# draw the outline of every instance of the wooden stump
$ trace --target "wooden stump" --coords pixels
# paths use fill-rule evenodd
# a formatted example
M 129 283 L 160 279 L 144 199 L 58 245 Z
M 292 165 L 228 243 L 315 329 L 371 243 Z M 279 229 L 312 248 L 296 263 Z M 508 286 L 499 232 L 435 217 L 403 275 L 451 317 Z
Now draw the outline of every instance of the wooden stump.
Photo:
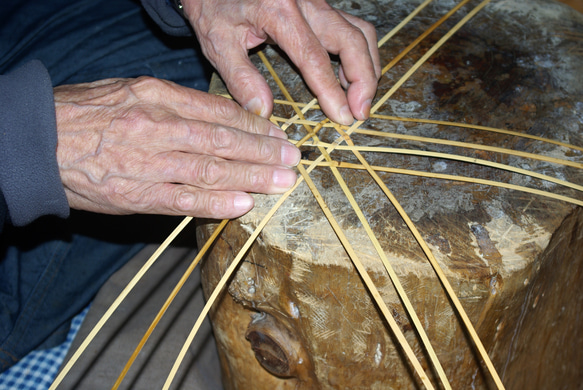
M 386 172 L 378 173 L 418 228 L 457 294 L 507 389 L 576 388 L 583 380 L 583 333 L 579 321 L 583 307 L 583 211 L 571 203 L 507 188 Z M 227 389 L 373 389 L 422 387 L 420 383 L 305 181 L 287 199 L 249 250 L 229 286 L 211 314 Z M 582 16 L 563 5 L 546 1 L 494 0 L 451 38 L 382 106 L 376 114 L 489 126 L 583 146 L 583 54 L 581 50 Z M 426 257 L 398 213 L 366 171 L 340 167 L 341 174 L 358 203 L 406 291 L 453 388 L 493 388 L 490 377 Z M 582 163 L 582 151 L 529 138 L 440 124 L 372 118 L 359 127 L 391 133 L 450 140 L 445 144 L 356 133 L 351 136 L 355 144 L 447 153 L 506 164 L 579 184 L 583 183 L 582 169 L 487 150 L 456 147 L 454 141 L 500 147 Z M 417 334 L 370 240 L 328 167 L 317 167 L 310 175 L 372 278 L 406 338 L 434 384 L 439 382 Z M 534 177 L 465 162 L 395 153 L 362 152 L 370 165 L 481 178 L 530 187 L 583 200 L 577 190 Z M 204 291 L 210 293 L 233 258 L 278 197 L 256 195 L 256 209 L 228 225 L 203 265 Z M 338 1 L 337 6 L 374 23 L 381 38 L 420 3 L 416 1 Z M 454 5 L 451 1 L 435 1 L 380 49 L 383 67 Z M 381 79 L 377 99 L 385 94 L 414 63 L 477 3 L 470 2 L 418 45 Z M 264 52 L 297 103 L 313 99 L 302 80 L 277 49 L 266 47 Z M 253 60 L 267 78 L 277 99 L 285 99 L 262 62 L 254 55 Z M 359 164 L 350 150 L 334 150 L 332 160 Z M 274 115 L 288 119 L 295 114 L 290 105 L 276 104 Z M 324 128 L 317 134 L 323 142 L 333 142 L 339 135 L 333 128 Z M 198 227 L 199 242 L 206 239 L 215 224 L 208 220 Z M 299 140 L 307 133 L 303 125 L 289 127 L 290 138 Z M 321 153 L 313 147 L 303 146 L 304 159 L 314 161 Z M 320 111 L 310 110 L 305 117 L 317 121 L 325 119 Z M 218 83 L 213 83 L 215 92 L 223 91 Z

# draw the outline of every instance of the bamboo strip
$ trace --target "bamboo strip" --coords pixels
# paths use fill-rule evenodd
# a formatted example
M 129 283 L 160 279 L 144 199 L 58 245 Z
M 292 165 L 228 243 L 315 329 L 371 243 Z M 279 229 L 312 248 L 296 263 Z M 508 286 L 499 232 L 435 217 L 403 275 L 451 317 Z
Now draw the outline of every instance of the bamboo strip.
M 583 186 L 532 171 L 486 160 L 463 156 L 445 153 L 397 148 L 381 147 L 351 146 L 344 146 L 340 145 L 335 148 L 337 150 L 346 150 L 364 152 L 371 152 L 390 153 L 421 156 L 426 157 L 432 157 L 476 164 L 495 168 L 533 177 L 565 186 L 579 191 L 583 191 Z M 307 144 L 304 146 L 324 146 L 328 147 L 334 145 L 328 143 L 320 142 L 320 145 Z
M 421 4 L 412 12 L 405 18 L 387 34 L 382 38 L 378 42 L 377 46 L 380 48 L 391 38 L 407 24 L 422 10 L 429 4 L 434 0 L 426 0 Z
M 330 169 L 358 217 L 382 262 L 406 310 L 410 317 L 417 332 L 420 337 L 434 367 L 445 389 L 451 389 L 449 381 L 425 331 L 406 293 L 403 288 L 397 275 L 390 263 L 374 232 L 344 180 L 335 166 L 331 163 Z M 330 157 L 323 148 L 319 148 L 321 152 L 329 163 L 333 162 Z M 351 138 L 347 137 L 345 139 L 347 143 L 352 144 Z M 317 136 L 313 138 L 317 141 Z M 305 178 L 306 182 L 309 179 Z M 388 314 L 383 311 L 383 314 Z
M 481 150 L 510 155 L 519 157 L 547 162 L 560 165 L 568 166 L 580 169 L 583 169 L 583 164 L 572 161 L 549 156 L 519 151 L 507 148 L 498 147 L 480 144 L 442 139 L 410 135 L 406 134 L 389 133 L 380 131 L 359 129 L 355 133 L 398 139 L 428 143 L 447 145 L 464 148 Z
M 375 113 L 397 89 L 401 87 L 404 82 L 414 73 L 444 44 L 464 25 L 491 1 L 489 0 L 483 0 L 480 4 L 473 9 L 465 16 L 451 29 L 435 44 L 411 67 L 391 89 L 388 93 L 383 96 L 371 109 L 371 114 Z M 361 123 L 357 125 L 360 127 Z
M 374 171 L 408 175 L 422 177 L 464 182 L 483 185 L 493 186 L 530 193 L 535 195 L 542 196 L 557 200 L 562 201 L 581 206 L 583 206 L 583 201 L 573 198 L 546 191 L 531 188 L 507 183 L 471 177 L 453 175 L 436 173 L 424 171 L 411 170 L 399 168 L 393 168 L 381 166 L 370 166 Z M 363 165 L 338 161 L 331 162 L 320 162 L 316 166 L 328 166 L 333 165 L 340 168 L 363 170 L 367 169 Z M 311 165 L 313 161 L 302 160 L 300 164 L 307 165 Z
M 389 70 L 422 41 L 424 39 L 448 19 L 463 6 L 471 0 L 464 0 L 459 3 L 435 23 L 426 30 L 418 37 L 411 43 L 400 53 L 389 62 L 382 70 L 382 74 L 384 74 Z
M 111 390 L 117 390 L 143 347 L 171 304 L 190 276 L 202 258 L 206 253 L 230 220 L 226 219 L 219 224 L 213 233 L 205 243 L 175 286 L 165 302 L 150 325 L 148 329 L 140 341 L 121 372 Z
M 354 265 L 384 316 L 395 336 L 398 340 L 403 350 L 408 357 L 427 389 L 432 389 L 434 388 L 417 359 L 404 336 L 395 321 L 376 287 L 350 244 L 343 231 L 338 224 L 303 166 L 299 165 L 298 169 L 330 223 L 346 251 L 349 255 Z
M 531 139 L 560 146 L 571 149 L 583 151 L 583 147 L 576 146 L 571 144 L 555 140 L 515 131 L 465 123 L 435 120 L 412 118 L 408 118 L 376 114 L 370 116 L 374 118 L 393 120 L 407 122 L 413 122 L 433 124 L 480 130 L 498 133 Z
M 283 203 L 295 190 L 303 180 L 299 177 L 295 185 L 285 193 L 281 195 L 276 203 L 265 216 L 252 234 L 245 243 L 227 269 L 203 308 L 197 319 L 182 348 L 178 355 L 163 387 L 164 390 L 169 389 L 184 358 L 194 338 L 204 319 L 217 298 L 222 291 L 243 258 L 260 233 L 271 218 Z
M 86 349 L 106 323 L 122 302 L 164 251 L 176 237 L 191 221 L 193 217 L 185 217 L 182 221 L 158 248 L 147 261 L 118 296 L 81 344 L 55 379 L 49 390 L 56 389 Z
M 429 260 L 439 278 L 462 319 L 472 339 L 487 367 L 494 381 L 499 389 L 504 389 L 504 386 L 483 345 L 479 337 L 455 293 L 433 254 L 414 224 L 396 198 L 376 173 L 370 166 L 361 154 L 357 151 L 353 151 L 356 156 L 366 168 L 397 210 L 402 218 L 413 234 Z M 348 138 L 347 142 L 352 143 Z

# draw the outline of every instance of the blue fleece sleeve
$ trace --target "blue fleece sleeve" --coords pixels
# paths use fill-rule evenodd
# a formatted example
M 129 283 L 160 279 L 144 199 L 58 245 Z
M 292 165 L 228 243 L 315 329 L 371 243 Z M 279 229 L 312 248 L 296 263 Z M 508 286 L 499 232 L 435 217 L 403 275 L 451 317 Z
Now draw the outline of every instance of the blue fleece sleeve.
M 0 218 L 0 231 L 6 221 L 18 226 L 23 226 L 44 215 L 55 215 L 66 218 L 69 213 L 69 206 L 60 177 L 56 156 L 57 138 L 55 109 L 53 95 L 53 90 L 49 74 L 40 61 L 31 61 L 7 75 L 0 76 L 0 198 L 4 198 L 4 202 L 0 202 Z
M 188 22 L 174 7 L 171 3 L 172 0 L 141 0 L 142 5 L 148 14 L 165 33 L 175 36 L 187 36 L 192 35 L 192 31 Z

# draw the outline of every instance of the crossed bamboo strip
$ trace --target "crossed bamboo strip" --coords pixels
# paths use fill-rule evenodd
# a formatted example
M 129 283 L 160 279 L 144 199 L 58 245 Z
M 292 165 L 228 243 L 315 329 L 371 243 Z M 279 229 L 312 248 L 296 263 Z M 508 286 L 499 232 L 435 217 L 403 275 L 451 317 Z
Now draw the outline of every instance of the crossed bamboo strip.
M 362 278 L 385 319 L 426 388 L 433 389 L 432 385 L 401 331 L 376 287 L 341 229 L 305 169 L 302 166 L 299 170 L 303 178 L 310 189 L 349 256 L 359 274 Z M 400 298 L 413 321 L 416 329 L 445 388 L 451 389 L 448 379 L 415 312 L 401 284 L 371 228 L 343 179 L 335 167 L 330 165 L 332 171 L 334 175 L 366 230 L 394 285 Z M 280 90 L 296 111 L 296 116 L 301 120 L 305 120 L 304 113 L 298 109 L 287 89 L 263 53 L 259 53 L 260 58 L 278 85 Z M 305 123 L 304 127 L 307 131 L 308 135 L 318 144 L 317 132 L 327 120 L 324 120 L 313 129 Z M 318 146 L 322 154 L 330 163 L 331 159 L 322 146 Z
M 428 256 L 437 273 L 449 294 L 453 294 L 452 299 L 462 319 L 480 354 L 499 389 L 504 387 L 483 346 L 463 308 L 455 296 L 452 289 L 436 261 L 431 254 Z M 446 34 L 397 82 L 393 88 L 379 100 L 371 110 L 372 113 L 376 112 L 379 108 L 420 66 L 460 28 L 487 4 L 490 0 L 485 0 L 471 11 Z M 166 383 L 165 388 L 169 387 L 177 370 L 183 355 L 182 350 Z M 365 121 L 357 121 L 350 127 L 346 133 L 348 136 Z M 343 137 L 340 137 L 337 141 L 330 145 L 326 153 L 330 152 L 342 142 Z M 247 251 L 242 249 L 238 256 L 239 260 L 235 259 L 231 265 L 236 267 L 242 256 Z M 422 241 L 421 237 L 414 226 L 408 226 L 412 230 L 417 239 Z M 194 335 L 188 339 L 183 348 L 184 354 L 192 341 Z M 225 284 L 231 274 L 226 272 L 221 281 L 225 280 Z M 429 248 L 423 241 L 420 245 L 430 253 Z M 324 158 L 325 154 L 322 154 L 316 161 L 320 162 Z M 424 374 L 418 373 L 423 380 Z M 197 322 L 201 322 L 200 316 Z M 305 171 L 308 172 L 312 166 Z M 207 304 L 212 303 L 210 299 Z M 219 284 L 221 288 L 224 284 Z M 402 348 L 407 348 L 403 344 Z M 302 180 L 298 179 L 298 183 Z M 193 331 L 195 332 L 196 325 Z M 256 231 L 260 229 L 259 226 Z
M 310 162 L 307 170 L 301 165 L 298 168 L 303 175 L 298 181 L 295 186 L 280 198 L 274 207 L 265 217 L 234 260 L 210 298 L 206 305 L 190 335 L 183 348 L 183 352 L 187 349 L 195 335 L 202 320 L 207 313 L 214 300 L 229 279 L 232 273 L 260 232 L 280 206 L 302 181 L 302 178 L 307 177 L 306 181 L 309 181 L 309 172 L 317 166 L 344 167 L 355 169 L 366 169 L 374 177 L 377 171 L 385 170 L 389 172 L 409 174 L 414 174 L 422 176 L 429 173 L 417 172 L 381 167 L 371 167 L 363 158 L 361 161 L 362 165 L 351 164 L 332 161 L 329 157 L 329 153 L 336 148 L 340 149 L 344 148 L 352 151 L 358 157 L 359 153 L 358 146 L 350 145 L 351 141 L 349 135 L 354 132 L 358 132 L 358 129 L 364 121 L 358 121 L 345 132 L 343 138 L 342 136 L 333 143 L 328 145 L 320 144 L 320 147 L 326 146 L 329 148 L 315 161 Z M 158 249 L 119 296 L 82 344 L 61 372 L 51 387 L 51 389 L 56 388 L 87 346 L 93 339 L 121 302 L 141 277 L 149 268 L 151 265 L 183 228 L 190 222 L 191 218 L 187 217 L 183 221 Z M 489 0 L 485 0 L 462 20 L 431 49 L 414 66 L 375 106 L 371 109 L 371 113 L 374 113 L 405 80 L 414 72 L 452 35 L 466 22 L 488 3 Z M 408 121 L 425 122 L 462 127 L 479 128 L 492 131 L 496 131 L 509 134 L 513 132 L 501 129 L 496 129 L 479 126 L 456 123 L 409 118 L 401 118 L 395 117 L 389 118 L 385 115 L 386 119 L 390 119 Z M 473 341 L 477 344 L 477 347 L 493 377 L 498 387 L 503 389 L 503 386 L 497 377 L 495 370 L 489 361 L 485 352 L 480 349 L 481 343 L 476 333 L 476 340 L 472 334 Z M 429 174 L 436 177 L 453 180 L 471 181 L 481 184 L 491 184 L 487 181 L 473 178 L 465 178 L 457 176 L 449 175 Z M 525 190 L 528 192 L 535 193 L 547 196 L 556 194 L 550 194 L 543 191 L 517 186 L 494 182 L 499 186 L 508 188 Z M 183 356 L 182 351 L 175 363 L 175 367 L 169 376 L 165 388 L 169 387 Z M 173 292 L 152 325 L 154 328 L 156 322 L 170 303 L 172 299 Z M 576 204 L 581 204 L 581 202 L 571 198 L 563 197 L 558 195 L 553 198 L 572 202 Z M 557 141 L 542 139 L 544 141 L 583 150 L 583 148 L 574 147 L 571 145 L 561 143 Z M 432 0 L 428 0 L 417 8 L 414 12 L 416 14 Z M 307 107 L 301 103 L 293 103 L 294 108 Z M 141 348 L 149 335 L 148 332 L 138 347 Z M 343 133 L 341 127 L 332 123 L 331 126 L 336 126 L 338 132 Z M 343 140 L 350 144 L 346 147 L 339 145 Z M 468 318 L 469 327 L 468 331 L 475 333 Z M 190 267 L 194 268 L 199 259 L 199 255 Z M 287 127 L 293 123 L 299 123 L 290 120 L 286 122 Z M 128 361 L 128 365 L 124 368 L 124 373 L 132 365 Z M 133 354 L 130 360 L 134 359 L 139 350 Z M 327 162 L 322 161 L 325 155 L 328 155 Z M 388 39 L 386 35 L 379 43 L 384 40 L 383 44 Z M 522 132 L 513 135 L 525 136 Z M 454 295 L 450 297 L 454 299 L 456 293 L 450 292 Z M 414 15 L 412 14 L 408 17 L 409 21 Z M 465 4 L 468 0 L 464 0 L 461 4 Z M 320 128 L 327 124 L 319 124 Z M 225 220 L 221 226 L 225 225 L 227 221 Z M 459 313 L 463 317 L 466 313 Z M 414 235 L 416 230 L 413 225 Z M 314 101 L 310 104 L 314 107 Z M 373 114 L 372 117 L 380 117 Z M 271 119 L 276 123 L 277 119 Z M 206 251 L 202 247 L 201 252 Z M 447 285 L 449 284 L 443 275 Z M 540 138 L 532 136 L 529 138 Z M 307 162 L 302 162 L 302 164 L 308 164 Z M 404 25 L 405 20 L 400 24 Z M 121 382 L 122 377 L 117 381 Z M 443 281 L 441 275 L 439 279 Z M 423 375 L 419 375 L 423 380 Z M 461 304 L 457 301 L 460 308 Z M 429 248 L 426 249 L 430 253 Z M 427 388 L 431 388 L 430 384 Z M 458 5 L 458 8 L 462 5 Z M 422 239 L 419 234 L 419 238 Z M 439 272 L 437 271 L 439 277 Z

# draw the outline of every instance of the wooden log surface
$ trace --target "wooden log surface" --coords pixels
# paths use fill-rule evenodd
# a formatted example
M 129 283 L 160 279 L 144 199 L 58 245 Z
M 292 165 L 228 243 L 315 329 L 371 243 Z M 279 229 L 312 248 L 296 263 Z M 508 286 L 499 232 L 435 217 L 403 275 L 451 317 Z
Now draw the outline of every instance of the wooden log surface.
M 500 187 L 408 175 L 378 172 L 418 228 L 463 305 L 507 388 L 576 388 L 583 379 L 583 334 L 578 323 L 583 305 L 583 215 L 581 209 L 567 202 Z M 413 388 L 422 386 L 356 272 L 351 261 L 307 185 L 303 182 L 273 217 L 250 250 L 211 316 L 220 351 L 226 389 L 318 388 L 329 389 Z M 501 0 L 491 2 L 429 59 L 376 113 L 382 115 L 438 120 L 495 127 L 583 146 L 583 53 L 581 49 L 583 17 L 566 6 L 548 1 Z M 434 272 L 408 228 L 368 173 L 354 169 L 339 169 L 355 197 L 407 293 L 454 388 L 493 388 L 492 381 Z M 310 175 L 356 251 L 397 322 L 434 384 L 440 382 L 367 234 L 328 167 L 318 167 Z M 359 128 L 495 146 L 582 163 L 581 151 L 532 139 L 451 126 L 372 118 Z M 371 165 L 466 176 L 517 184 L 583 200 L 580 192 L 562 185 L 502 170 L 459 161 L 366 151 L 365 158 Z M 452 145 L 355 134 L 351 137 L 356 145 L 412 149 L 460 155 L 506 164 L 583 185 L 582 169 L 485 150 L 460 148 Z M 235 255 L 278 197 L 256 195 L 256 209 L 228 225 L 203 266 L 207 295 Z M 374 23 L 381 38 L 418 5 L 419 1 L 336 1 L 336 6 Z M 380 49 L 383 66 L 456 4 L 451 1 L 435 1 Z M 434 43 L 477 3 L 471 1 L 381 78 L 377 99 L 384 95 Z M 296 71 L 274 47 L 264 47 L 263 52 L 296 102 L 308 103 L 313 97 Z M 270 83 L 276 99 L 286 99 L 256 54 L 252 59 Z M 336 150 L 330 155 L 333 160 L 358 164 L 352 152 Z M 276 104 L 274 116 L 289 118 L 295 115 L 290 105 Z M 338 135 L 333 128 L 325 128 L 317 134 L 323 142 L 333 142 Z M 290 138 L 299 140 L 307 133 L 303 125 L 289 127 Z M 321 154 L 315 147 L 303 146 L 304 159 L 313 161 Z M 208 237 L 213 221 L 198 226 L 199 241 Z M 305 117 L 317 121 L 325 118 L 319 110 L 310 110 Z M 214 92 L 225 92 L 220 83 L 213 83 Z

